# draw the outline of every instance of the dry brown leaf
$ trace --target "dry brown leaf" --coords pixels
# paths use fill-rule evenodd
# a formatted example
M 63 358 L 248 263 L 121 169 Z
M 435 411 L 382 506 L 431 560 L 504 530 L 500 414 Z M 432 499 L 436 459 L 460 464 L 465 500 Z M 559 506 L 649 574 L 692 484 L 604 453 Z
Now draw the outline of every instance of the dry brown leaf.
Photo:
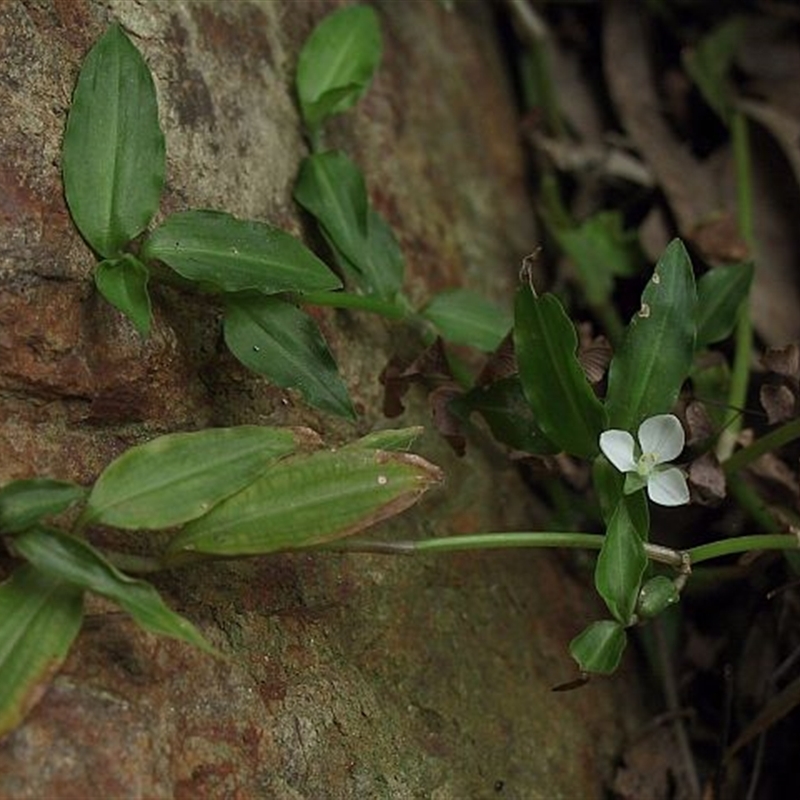
M 691 463 L 689 470 L 689 481 L 697 491 L 695 495 L 702 504 L 716 504 L 726 497 L 726 484 L 725 475 L 714 453 L 706 453 Z
M 789 421 L 797 416 L 797 401 L 796 394 L 788 386 L 767 384 L 760 387 L 760 402 L 767 414 L 769 425 Z
M 652 62 L 651 31 L 648 26 L 645 5 L 635 0 L 613 0 L 606 5 L 603 33 L 604 68 L 610 93 L 619 118 L 665 194 L 682 236 L 694 241 L 699 226 L 724 218 L 728 212 L 720 201 L 705 165 L 693 157 L 666 124 Z

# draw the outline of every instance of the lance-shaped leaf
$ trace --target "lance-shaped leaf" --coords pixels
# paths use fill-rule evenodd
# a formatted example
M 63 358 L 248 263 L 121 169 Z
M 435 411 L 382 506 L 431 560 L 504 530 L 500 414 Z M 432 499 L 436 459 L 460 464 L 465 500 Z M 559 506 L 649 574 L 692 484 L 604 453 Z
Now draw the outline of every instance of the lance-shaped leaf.
M 131 254 L 126 254 L 120 258 L 104 260 L 97 265 L 94 276 L 96 286 L 105 299 L 130 319 L 140 334 L 145 337 L 149 334 L 151 323 L 151 304 L 147 288 L 149 272 L 144 264 Z
M 102 472 L 91 492 L 80 523 L 110 525 L 127 529 L 160 529 L 186 522 L 207 512 L 217 503 L 248 484 L 275 460 L 292 453 L 304 438 L 302 430 L 245 426 L 166 435 L 128 450 Z
M 53 529 L 33 528 L 15 538 L 14 547 L 17 553 L 27 559 L 36 569 L 53 577 L 104 596 L 116 602 L 131 615 L 140 626 L 153 633 L 179 639 L 213 654 L 218 654 L 191 622 L 173 611 L 165 604 L 153 586 L 145 581 L 135 579 L 123 574 L 86 542 Z
M 343 112 L 353 106 L 367 89 L 380 60 L 382 47 L 377 15 L 373 9 L 364 5 L 353 5 L 339 10 L 324 18 L 307 40 L 299 56 L 297 70 L 297 88 L 302 114 L 308 128 L 315 131 L 327 117 Z
M 641 582 L 647 563 L 644 547 L 645 532 L 638 531 L 631 516 L 625 497 L 619 501 L 608 523 L 605 539 L 595 568 L 595 586 L 614 617 L 624 626 L 631 624 L 632 616 L 636 606 Z
M 511 316 L 476 292 L 466 289 L 455 289 L 436 294 L 420 313 L 436 326 L 444 339 L 455 344 L 462 344 L 474 347 L 485 352 L 490 352 L 496 349 L 511 329 L 513 321 Z
M 347 445 L 347 447 L 354 447 L 366 449 L 392 451 L 409 451 L 416 440 L 423 434 L 424 430 L 423 426 L 413 426 L 401 429 L 394 429 L 376 430 Z
M 747 297 L 753 277 L 754 269 L 752 262 L 743 262 L 713 269 L 702 276 L 697 283 L 698 301 L 697 339 L 696 348 L 700 348 L 723 340 L 730 336 L 736 323 L 742 304 Z
M 150 73 L 140 54 L 118 25 L 112 25 L 87 55 L 79 76 L 68 117 L 63 147 L 63 172 L 65 193 L 72 217 L 81 233 L 94 250 L 107 259 L 117 256 L 125 245 L 145 228 L 157 209 L 165 175 L 165 150 L 163 134 L 159 126 L 156 93 Z
M 280 462 L 246 488 L 218 506 L 209 514 L 188 524 L 169 545 L 172 552 L 184 550 L 225 555 L 259 554 L 304 547 L 353 535 L 398 514 L 416 502 L 428 488 L 442 480 L 441 470 L 415 454 L 368 450 L 349 446 L 338 451 L 321 451 L 307 455 L 297 455 Z
M 262 222 L 238 219 L 227 213 L 205 210 L 191 210 L 172 215 L 145 240 L 140 256 L 146 260 L 160 260 L 184 278 L 213 289 L 229 292 L 252 290 L 267 294 L 289 291 L 302 292 L 333 290 L 342 285 L 332 271 L 298 240 L 284 231 Z
M 278 386 L 296 389 L 314 406 L 351 419 L 356 417 L 346 388 L 339 375 L 336 364 L 314 320 L 292 304 L 273 298 L 258 296 L 243 296 L 228 299 L 224 323 L 225 342 L 235 357 L 248 368 L 265 376 Z
M 597 453 L 599 436 L 606 426 L 605 412 L 602 405 L 595 395 L 576 356 L 578 341 L 575 327 L 567 316 L 559 300 L 552 293 L 536 297 L 527 286 L 518 290 L 515 305 L 514 343 L 519 367 L 519 373 L 525 395 L 533 410 L 536 423 L 548 439 L 568 453 L 583 457 L 592 457 Z
M 626 633 L 622 625 L 609 619 L 592 623 L 570 642 L 569 651 L 583 673 L 610 674 L 616 670 L 619 664 L 627 642 Z
M 44 517 L 64 511 L 74 503 L 83 499 L 87 492 L 85 488 L 70 482 L 44 478 L 34 478 L 13 481 L 0 488 L 0 533 L 4 535 L 17 533 L 36 523 Z
M 30 565 L 24 565 L 16 570 L 11 577 L 0 585 L 0 717 L 0 738 L 15 728 L 42 696 L 49 681 L 61 666 L 80 628 L 83 615 L 82 591 L 65 582 L 41 572 Z
M 697 294 L 691 262 L 681 240 L 675 239 L 670 243 L 657 264 L 653 275 L 641 297 L 641 307 L 629 323 L 621 347 L 611 360 L 606 404 L 611 428 L 634 431 L 645 418 L 670 411 L 691 368 L 694 353 L 696 332 Z
M 294 199 L 316 218 L 342 272 L 367 292 L 388 299 L 393 298 L 402 284 L 404 265 L 403 257 L 393 233 L 383 218 L 370 207 L 363 175 L 359 169 L 349 158 L 339 151 L 330 151 L 309 156 L 302 162 L 294 192 Z

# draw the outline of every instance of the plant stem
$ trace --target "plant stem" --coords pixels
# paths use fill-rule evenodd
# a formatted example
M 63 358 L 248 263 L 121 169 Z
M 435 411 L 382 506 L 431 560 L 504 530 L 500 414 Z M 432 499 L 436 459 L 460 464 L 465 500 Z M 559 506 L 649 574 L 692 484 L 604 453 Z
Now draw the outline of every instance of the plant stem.
M 353 538 L 325 545 L 317 549 L 396 555 L 408 555 L 427 552 L 454 552 L 467 550 L 542 547 L 582 548 L 600 550 L 606 536 L 599 534 L 559 532 L 490 532 L 476 534 L 418 540 L 379 541 Z M 781 533 L 761 535 L 751 535 L 721 540 L 683 551 L 649 543 L 644 544 L 645 553 L 651 560 L 679 568 L 692 565 L 718 557 L 757 550 L 787 550 L 800 548 L 800 537 Z
M 748 387 L 750 366 L 752 355 L 752 324 L 749 311 L 749 304 L 746 299 L 740 308 L 735 335 L 735 352 L 728 401 L 730 409 L 725 416 L 723 433 L 717 447 L 717 455 L 720 461 L 726 461 L 733 452 L 736 436 L 741 427 L 741 416 L 736 409 L 745 407 Z M 752 255 L 755 242 L 752 196 L 752 178 L 748 121 L 740 110 L 733 113 L 731 128 L 737 190 L 737 217 L 739 232 Z
M 728 476 L 745 467 L 766 453 L 800 437 L 800 418 L 789 422 L 761 437 L 748 446 L 741 449 L 735 453 L 723 463 L 723 470 Z
M 344 309 L 355 309 L 377 314 L 390 319 L 402 319 L 408 316 L 408 311 L 398 303 L 364 295 L 359 295 L 342 291 L 336 292 L 311 292 L 296 296 L 297 301 L 306 304 Z
M 737 474 L 732 474 L 727 477 L 727 486 L 729 491 L 735 498 L 742 508 L 762 530 L 768 533 L 775 533 L 779 531 L 779 527 L 775 519 L 767 509 L 758 493 Z
M 377 541 L 365 539 L 348 539 L 326 545 L 322 549 L 396 555 L 408 555 L 427 552 L 452 552 L 472 550 L 519 548 L 579 548 L 600 550 L 605 539 L 604 535 L 598 534 L 563 532 L 490 532 L 485 533 L 418 540 Z M 657 545 L 645 543 L 645 551 L 652 560 L 678 567 L 684 565 L 684 558 L 681 552 Z
M 787 550 L 800 548 L 800 540 L 797 535 L 787 534 L 766 534 L 737 537 L 718 541 L 692 548 L 687 551 L 692 565 L 723 556 L 757 550 Z

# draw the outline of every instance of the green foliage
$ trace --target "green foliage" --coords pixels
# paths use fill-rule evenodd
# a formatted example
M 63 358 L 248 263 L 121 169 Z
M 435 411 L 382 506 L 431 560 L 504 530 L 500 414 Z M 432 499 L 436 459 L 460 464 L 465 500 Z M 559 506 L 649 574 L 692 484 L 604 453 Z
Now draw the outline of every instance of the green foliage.
M 647 529 L 638 529 L 629 510 L 627 497 L 622 497 L 618 502 L 615 510 L 608 522 L 605 540 L 596 564 L 595 575 L 595 585 L 615 619 L 624 626 L 631 624 L 639 593 L 640 585 L 647 563 L 647 559 L 643 544 L 647 536 Z
M 409 451 L 415 442 L 422 434 L 425 429 L 420 426 L 413 426 L 402 429 L 388 429 L 375 431 L 347 445 L 349 447 L 389 451 Z
M 734 96 L 728 77 L 737 50 L 744 32 L 744 20 L 739 17 L 732 17 L 701 40 L 693 49 L 685 51 L 683 62 L 687 72 L 694 82 L 708 104 L 726 125 L 730 125 L 734 107 Z
M 370 208 L 363 174 L 354 163 L 338 150 L 308 156 L 302 163 L 294 191 L 294 199 L 315 217 L 344 274 L 365 292 L 389 300 L 395 297 L 403 281 L 404 263 L 402 254 L 391 230 L 379 214 Z
M 627 637 L 623 626 L 618 622 L 610 620 L 593 622 L 572 641 L 569 646 L 570 653 L 577 663 L 581 671 L 585 673 L 606 674 L 613 673 L 618 667 L 627 642 Z
M 712 269 L 702 276 L 697 284 L 698 302 L 697 341 L 696 345 L 697 349 L 723 340 L 729 337 L 733 331 L 741 308 L 749 293 L 754 273 L 754 266 L 750 261 Z
M 226 213 L 202 210 L 193 210 L 172 215 L 147 238 L 142 249 L 143 258 L 162 261 L 184 278 L 223 292 L 256 291 L 266 294 L 272 294 L 289 291 L 304 292 L 337 289 L 342 284 L 331 271 L 299 241 L 283 231 L 265 223 L 238 219 Z
M 9 483 L 0 489 L 0 533 L 7 534 L 11 554 L 26 561 L 0 588 L 0 737 L 16 726 L 42 693 L 42 687 L 58 669 L 81 625 L 83 593 L 88 590 L 117 602 L 145 630 L 184 641 L 214 655 L 220 655 L 188 620 L 169 609 L 151 584 L 121 572 L 117 562 L 148 571 L 164 569 L 212 555 L 243 555 L 306 547 L 357 533 L 407 509 L 442 478 L 439 468 L 406 451 L 420 432 L 419 428 L 378 431 L 338 450 L 319 450 L 319 438 L 307 428 L 287 429 L 246 426 L 167 435 L 129 450 L 105 468 L 89 495 L 77 528 L 98 524 L 120 528 L 148 530 L 181 526 L 161 555 L 137 556 L 103 552 L 77 536 L 41 523 L 42 518 L 64 511 L 87 495 L 82 486 L 42 478 Z
M 450 290 L 437 294 L 421 312 L 422 316 L 435 325 L 438 330 L 445 339 L 456 344 L 464 344 L 486 352 L 492 352 L 498 347 L 513 326 L 511 317 L 481 295 L 468 289 Z
M 407 453 L 375 451 L 358 447 L 349 447 L 336 451 L 323 451 L 287 458 L 275 465 L 245 489 L 217 506 L 205 516 L 188 524 L 170 544 L 172 553 L 182 550 L 226 555 L 261 554 L 288 549 L 305 547 L 352 535 L 401 512 L 417 501 L 421 494 L 441 479 L 440 471 L 418 457 Z
M 41 696 L 41 684 L 49 679 L 60 668 L 80 628 L 83 616 L 83 592 L 76 587 L 42 572 L 27 563 L 16 570 L 11 577 L 0 585 L 0 712 L 0 738 L 15 728 Z
M 475 387 L 463 396 L 451 402 L 450 407 L 461 419 L 468 419 L 471 414 L 476 412 L 482 416 L 496 440 L 518 451 L 538 455 L 551 455 L 559 452 L 560 448 L 553 444 L 542 432 L 538 426 L 530 405 L 526 399 L 519 378 L 515 376 L 503 379 L 487 385 Z
M 97 266 L 94 273 L 94 278 L 97 288 L 106 300 L 128 317 L 133 323 L 139 333 L 144 337 L 149 335 L 152 311 L 147 286 L 150 275 L 146 266 L 129 252 L 119 258 L 102 260 Z
M 528 286 L 518 289 L 515 305 L 514 340 L 520 377 L 525 394 L 533 410 L 536 423 L 548 439 L 570 454 L 590 458 L 598 453 L 598 439 L 606 424 L 603 406 L 594 394 L 577 359 L 577 333 L 559 300 L 549 293 L 536 298 Z
M 6 535 L 18 533 L 35 524 L 44 518 L 65 511 L 72 505 L 85 497 L 86 489 L 74 483 L 39 477 L 14 481 L 0 487 L 0 533 Z
M 301 111 L 306 125 L 313 133 L 329 117 L 351 108 L 365 92 L 380 61 L 382 45 L 377 15 L 371 7 L 363 5 L 352 5 L 327 16 L 316 27 L 300 52 L 297 69 L 297 88 Z
M 118 25 L 112 25 L 88 54 L 81 70 L 69 113 L 63 145 L 63 172 L 65 193 L 73 220 L 90 246 L 105 259 L 120 256 L 123 247 L 146 227 L 157 209 L 165 175 L 165 153 L 164 138 L 159 125 L 155 88 L 149 71 L 140 54 Z
M 218 654 L 190 622 L 167 607 L 154 588 L 149 583 L 126 576 L 114 567 L 96 550 L 86 542 L 53 529 L 33 528 L 18 536 L 14 542 L 15 551 L 30 562 L 39 571 L 63 582 L 104 596 L 116 602 L 131 615 L 142 628 L 156 634 L 180 639 L 210 653 Z
M 293 452 L 298 447 L 298 437 L 294 430 L 253 426 L 240 426 L 166 435 L 128 450 L 103 471 L 91 491 L 81 521 L 82 525 L 103 524 L 126 529 L 160 529 L 187 522 L 205 513 L 217 503 L 245 486 L 276 460 Z
M 682 385 L 689 373 L 694 355 L 696 334 L 697 295 L 691 262 L 683 244 L 677 238 L 667 247 L 641 297 L 641 307 L 631 320 L 620 348 L 610 363 L 606 407 L 611 427 L 633 432 L 645 418 L 670 411 L 675 403 Z
M 623 227 L 623 218 L 619 211 L 599 212 L 578 226 L 551 226 L 551 230 L 558 243 L 574 264 L 586 301 L 591 305 L 603 305 L 611 299 L 615 276 L 628 276 L 636 274 L 642 266 L 642 255 L 635 231 L 626 231 Z
M 355 412 L 334 360 L 314 320 L 295 306 L 275 298 L 253 295 L 230 296 L 226 305 L 224 325 L 225 343 L 239 361 L 252 370 L 269 376 L 270 380 L 278 386 L 297 389 L 316 407 L 351 419 L 355 419 Z

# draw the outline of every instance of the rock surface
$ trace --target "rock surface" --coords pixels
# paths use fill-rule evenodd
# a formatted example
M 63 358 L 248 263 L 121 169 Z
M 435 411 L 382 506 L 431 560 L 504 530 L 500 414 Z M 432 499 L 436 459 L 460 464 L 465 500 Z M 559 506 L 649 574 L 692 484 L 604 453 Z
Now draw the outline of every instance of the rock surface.
M 565 645 L 599 610 L 590 598 L 589 575 L 574 576 L 557 557 L 544 554 L 476 554 L 417 558 L 323 554 L 288 555 L 187 569 L 157 579 L 159 591 L 232 657 L 223 663 L 173 641 L 154 638 L 97 603 L 66 665 L 24 724 L 0 744 L 0 795 L 4 798 L 390 798 L 586 798 L 600 798 L 621 740 L 637 721 L 631 679 L 599 682 L 572 694 L 551 694 L 550 687 L 574 676 Z M 241 369 L 221 346 L 217 310 L 188 294 L 157 292 L 155 329 L 147 342 L 95 294 L 90 276 L 94 258 L 70 222 L 59 181 L 60 143 L 70 96 L 83 56 L 111 20 L 122 22 L 154 72 L 168 151 L 168 178 L 160 215 L 191 207 L 217 208 L 303 233 L 305 224 L 291 200 L 292 183 L 305 148 L 291 90 L 297 51 L 315 23 L 338 3 L 327 0 L 215 3 L 168 0 L 20 0 L 0 5 L 0 102 L 7 113 L 0 143 L 0 481 L 41 474 L 88 482 L 122 449 L 164 431 L 244 423 L 311 425 L 333 444 L 382 424 L 379 372 L 404 335 L 376 317 L 328 312 L 318 316 L 361 414 L 356 427 L 329 418 Z M 438 2 L 390 2 L 376 2 L 384 38 L 384 61 L 372 88 L 357 108 L 329 125 L 329 145 L 342 148 L 363 167 L 373 201 L 396 231 L 407 260 L 406 292 L 417 304 L 444 287 L 467 285 L 507 305 L 520 261 L 536 244 L 515 117 L 488 4 L 461 0 L 450 13 Z M 523 484 L 497 451 L 476 446 L 460 461 L 430 432 L 419 450 L 447 472 L 446 487 L 374 535 L 408 537 L 530 527 L 537 521 Z M 400 423 L 426 422 L 418 399 Z

